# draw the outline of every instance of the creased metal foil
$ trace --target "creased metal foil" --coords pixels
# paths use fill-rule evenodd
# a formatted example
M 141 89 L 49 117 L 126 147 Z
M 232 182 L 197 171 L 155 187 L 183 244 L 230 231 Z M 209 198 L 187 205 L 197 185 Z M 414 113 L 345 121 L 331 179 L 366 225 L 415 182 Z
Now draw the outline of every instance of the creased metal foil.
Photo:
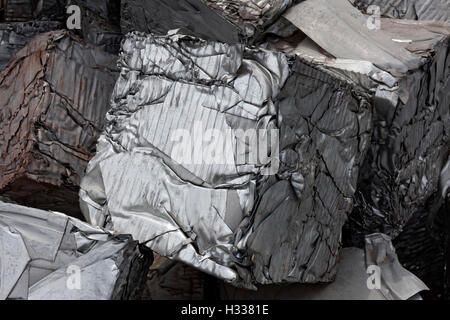
M 139 297 L 149 267 L 153 259 L 151 252 L 140 252 L 136 242 L 128 236 L 115 236 L 99 228 L 95 228 L 78 220 L 57 212 L 43 211 L 8 203 L 0 202 L 0 299 L 41 300 L 78 300 L 133 299 Z

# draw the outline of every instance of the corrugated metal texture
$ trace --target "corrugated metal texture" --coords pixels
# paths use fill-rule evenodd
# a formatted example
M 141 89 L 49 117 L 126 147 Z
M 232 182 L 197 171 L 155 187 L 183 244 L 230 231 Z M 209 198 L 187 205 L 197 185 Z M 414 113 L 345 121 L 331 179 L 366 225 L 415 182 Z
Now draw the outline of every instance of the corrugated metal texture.
M 162 255 L 182 261 L 203 271 L 238 285 L 250 287 L 255 283 L 309 282 L 332 281 L 340 247 L 341 228 L 351 208 L 358 173 L 370 136 L 370 104 L 357 90 L 318 68 L 292 56 L 261 50 L 252 50 L 243 46 L 204 41 L 181 35 L 163 37 L 134 33 L 127 36 L 121 55 L 122 72 L 114 92 L 106 130 L 99 140 L 97 156 L 90 162 L 80 193 L 83 211 L 88 221 L 96 225 L 106 225 L 118 232 L 129 233 Z M 236 153 L 224 153 L 232 160 L 223 164 L 186 164 L 173 156 L 174 142 L 169 138 L 175 130 L 182 129 L 195 136 L 195 122 L 203 124 L 199 131 L 255 128 L 280 130 L 280 152 L 281 168 L 271 176 L 263 176 L 266 163 L 236 162 Z M 231 134 L 231 144 L 235 144 L 238 138 Z
M 63 211 L 69 214 L 79 215 L 77 195 L 78 185 L 87 163 L 95 150 L 96 141 L 103 127 L 111 93 L 118 75 L 115 56 L 106 54 L 98 49 L 85 45 L 65 31 L 40 34 L 21 50 L 0 76 L 1 147 L 0 186 L 1 193 L 22 204 L 48 209 Z
M 450 2 L 447 0 L 350 0 L 353 4 L 365 13 L 370 6 L 378 6 L 382 15 L 387 17 L 399 19 L 426 20 L 436 21 L 450 23 Z M 372 14 L 375 12 L 368 12 Z
M 138 298 L 143 288 L 142 285 L 152 260 L 151 252 L 141 253 L 133 240 L 128 236 L 115 236 L 105 231 L 59 213 L 39 210 L 8 203 L 0 202 L 0 276 L 0 299 L 58 300 L 133 299 Z

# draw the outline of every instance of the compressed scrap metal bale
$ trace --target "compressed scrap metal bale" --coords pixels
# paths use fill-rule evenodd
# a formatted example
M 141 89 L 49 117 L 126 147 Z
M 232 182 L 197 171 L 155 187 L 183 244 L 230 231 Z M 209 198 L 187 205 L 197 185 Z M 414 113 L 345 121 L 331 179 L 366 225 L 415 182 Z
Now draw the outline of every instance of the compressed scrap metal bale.
M 445 212 L 443 203 L 438 201 L 432 197 L 429 201 L 430 205 L 425 206 L 423 210 L 416 212 L 395 240 L 394 245 L 398 253 L 399 259 L 403 266 L 415 274 L 429 286 L 430 291 L 423 296 L 428 299 L 438 299 L 442 298 L 448 284 L 445 282 L 447 266 L 447 257 L 446 250 L 448 250 L 448 212 Z M 436 208 L 436 204 L 441 204 L 441 208 Z
M 225 0 L 190 0 L 186 1 L 170 0 L 122 0 L 121 20 L 122 32 L 139 31 L 165 35 L 169 30 L 181 28 L 189 30 L 201 38 L 229 43 L 247 42 L 251 43 L 255 41 L 269 25 L 273 23 L 282 12 L 292 4 L 294 0 L 239 0 L 235 1 Z
M 0 299 L 59 300 L 125 299 L 135 299 L 140 297 L 146 276 L 153 259 L 151 251 L 147 249 L 141 252 L 137 243 L 129 236 L 114 236 L 108 232 L 57 212 L 44 211 L 8 203 L 0 202 Z
M 106 226 L 120 233 L 129 233 L 161 255 L 178 260 L 234 284 L 249 287 L 256 283 L 306 282 L 310 283 L 332 281 L 335 275 L 342 227 L 351 209 L 359 169 L 370 138 L 370 105 L 358 90 L 297 57 L 261 50 L 249 49 L 240 44 L 231 45 L 201 40 L 184 35 L 161 36 L 130 33 L 124 42 L 120 60 L 122 71 L 114 92 L 105 133 L 100 137 L 96 156 L 89 164 L 86 177 L 82 181 L 80 194 L 82 210 L 87 220 L 95 225 Z M 240 129 L 272 130 L 279 133 L 279 151 L 272 147 L 270 161 L 263 157 L 260 161 L 242 160 L 234 147 L 248 140 L 237 134 Z M 213 129 L 226 133 L 221 142 L 209 144 L 197 135 Z M 194 158 L 199 153 L 194 150 L 209 150 L 220 158 L 211 163 Z M 180 131 L 194 140 L 179 141 L 180 137 L 173 137 Z M 180 144 L 186 148 L 180 157 Z M 278 163 L 279 171 L 270 172 Z M 187 156 L 193 153 L 193 158 L 185 162 Z
M 94 152 L 97 139 L 103 129 L 104 119 L 109 106 L 109 101 L 118 73 L 116 67 L 116 57 L 83 43 L 66 31 L 57 31 L 36 36 L 26 47 L 19 51 L 16 57 L 0 75 L 0 194 L 21 204 L 44 209 L 54 210 L 81 217 L 78 201 L 78 185 L 88 163 Z
M 292 284 L 287 286 L 271 285 L 258 287 L 258 292 L 248 291 L 225 284 L 220 285 L 220 300 L 263 300 L 267 299 L 274 300 L 408 300 L 418 300 L 428 289 L 424 283 L 400 264 L 390 238 L 383 234 L 373 234 L 366 237 L 364 250 L 357 248 L 344 248 L 340 257 L 338 272 L 334 282 L 327 284 Z M 379 270 L 380 282 L 378 288 L 375 281 L 374 270 Z M 368 283 L 375 286 L 369 289 Z
M 35 35 L 58 29 L 61 27 L 60 22 L 34 21 L 32 22 L 4 24 L 0 24 L 0 70 L 1 72 L 15 56 L 17 52 L 25 46 Z
M 406 48 L 423 56 L 424 60 L 420 67 L 409 71 L 406 75 L 399 79 L 398 88 L 394 94 L 377 92 L 374 105 L 374 133 L 371 146 L 359 180 L 358 205 L 352 216 L 353 226 L 366 232 L 382 231 L 394 237 L 398 235 L 410 218 L 427 207 L 438 207 L 429 201 L 438 190 L 440 173 L 449 154 L 450 130 L 450 28 L 447 28 L 442 38 L 424 51 L 419 42 L 416 49 L 414 42 Z M 412 31 L 409 35 L 420 30 L 412 25 L 404 27 Z M 438 30 L 434 29 L 430 33 L 438 34 Z
M 7 22 L 22 22 L 34 20 L 58 21 L 61 22 L 65 21 L 66 7 L 70 0 L 2 0 L 3 20 Z
M 447 0 L 350 0 L 354 5 L 364 12 L 371 14 L 377 14 L 379 9 L 379 13 L 383 16 L 391 18 L 400 19 L 423 20 L 437 21 L 441 22 L 450 23 L 450 2 Z
M 403 20 L 381 19 L 381 30 L 372 30 L 367 27 L 367 19 L 346 0 L 327 1 L 323 0 L 307 0 L 292 8 L 284 16 L 301 30 L 298 42 L 275 43 L 279 46 L 286 45 L 293 52 L 323 66 L 338 76 L 362 86 L 373 96 L 373 134 L 370 148 L 359 178 L 357 194 L 357 205 L 350 217 L 349 231 L 354 239 L 352 245 L 362 245 L 365 233 L 382 232 L 395 238 L 414 214 L 423 209 L 429 199 L 439 188 L 439 178 L 442 167 L 449 154 L 450 126 L 450 61 L 449 56 L 450 28 L 444 24 Z

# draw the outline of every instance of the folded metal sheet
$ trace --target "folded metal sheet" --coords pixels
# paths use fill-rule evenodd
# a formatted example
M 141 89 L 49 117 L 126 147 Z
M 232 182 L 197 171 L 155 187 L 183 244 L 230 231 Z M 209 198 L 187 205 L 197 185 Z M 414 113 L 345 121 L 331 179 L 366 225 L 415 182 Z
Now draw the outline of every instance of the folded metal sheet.
M 336 278 L 331 284 L 294 284 L 286 286 L 271 285 L 258 287 L 258 292 L 247 291 L 224 284 L 220 286 L 220 298 L 227 300 L 259 300 L 263 299 L 280 300 L 398 300 L 417 299 L 428 290 L 427 286 L 414 275 L 401 266 L 399 262 L 389 237 L 382 234 L 372 234 L 367 237 L 365 250 L 357 248 L 343 248 Z
M 289 0 L 240 0 L 236 1 L 224 0 L 190 0 L 186 1 L 170 0 L 123 0 L 122 5 L 121 20 L 122 32 L 139 31 L 164 35 L 170 30 L 178 28 L 188 30 L 197 36 L 204 39 L 226 42 L 231 44 L 240 42 L 251 43 L 257 39 L 265 29 L 278 18 L 281 13 L 295 1 Z
M 0 71 L 4 69 L 10 61 L 15 57 L 16 53 L 26 45 L 35 35 L 47 32 L 53 30 L 60 29 L 61 25 L 59 22 L 35 21 L 35 22 L 0 24 Z
M 84 43 L 76 37 L 65 31 L 56 31 L 36 36 L 25 47 L 17 53 L 16 57 L 0 75 L 0 193 L 21 204 L 44 209 L 54 210 L 81 217 L 77 196 L 80 177 L 83 176 L 88 162 L 95 151 L 95 146 L 105 121 L 105 115 L 109 107 L 109 101 L 118 73 L 116 67 L 116 57 Z
M 95 158 L 89 164 L 86 177 L 82 181 L 80 194 L 82 210 L 87 220 L 95 225 L 106 226 L 120 233 L 129 233 L 161 255 L 178 260 L 236 285 L 252 287 L 254 283 L 325 282 L 333 280 L 340 247 L 341 229 L 351 208 L 359 169 L 370 138 L 370 105 L 357 89 L 297 57 L 263 50 L 249 49 L 240 44 L 231 45 L 205 41 L 182 35 L 161 36 L 130 33 L 124 42 L 119 62 L 122 72 L 115 88 L 104 134 L 100 137 Z M 240 154 L 251 154 L 250 143 L 238 133 L 248 129 L 268 131 L 277 143 L 271 146 L 270 157 L 264 156 L 253 162 L 251 157 L 240 158 Z M 224 134 L 221 140 L 207 140 L 212 131 Z M 207 155 L 206 150 L 217 156 L 210 162 L 198 157 Z M 236 147 L 245 144 L 244 150 Z M 187 136 L 194 140 L 182 140 Z
M 450 24 L 450 2 L 447 0 L 350 0 L 354 5 L 364 12 L 372 14 L 376 12 L 373 6 L 377 6 L 381 15 L 391 18 L 400 19 L 423 20 L 427 20 L 443 22 Z
M 95 228 L 78 220 L 56 212 L 44 211 L 8 203 L 0 202 L 0 299 L 51 300 L 74 300 L 137 299 L 141 293 L 148 269 L 153 259 L 151 251 L 140 252 L 137 242 L 133 241 L 130 236 L 115 236 L 99 228 Z
M 439 189 L 439 176 L 449 152 L 448 148 L 450 136 L 450 78 L 449 59 L 450 28 L 444 24 L 402 20 L 382 19 L 381 30 L 371 30 L 364 26 L 361 12 L 340 9 L 349 7 L 346 0 L 337 0 L 329 4 L 320 1 L 306 1 L 290 9 L 285 16 L 300 29 L 300 35 L 293 41 L 283 41 L 273 44 L 285 51 L 293 52 L 309 60 L 322 65 L 335 75 L 364 87 L 373 96 L 374 116 L 372 142 L 359 179 L 357 195 L 357 206 L 350 217 L 351 226 L 348 228 L 356 240 L 353 244 L 362 244 L 365 233 L 382 232 L 395 238 L 414 214 L 424 208 L 428 199 Z M 323 41 L 338 36 L 349 26 L 359 26 L 352 29 L 360 39 L 357 46 L 341 41 Z M 327 20 L 322 20 L 323 15 L 332 16 L 336 11 L 335 22 L 329 25 Z M 394 52 L 409 52 L 398 56 Z M 315 27 L 305 26 L 308 21 Z M 376 51 L 366 52 L 369 47 Z

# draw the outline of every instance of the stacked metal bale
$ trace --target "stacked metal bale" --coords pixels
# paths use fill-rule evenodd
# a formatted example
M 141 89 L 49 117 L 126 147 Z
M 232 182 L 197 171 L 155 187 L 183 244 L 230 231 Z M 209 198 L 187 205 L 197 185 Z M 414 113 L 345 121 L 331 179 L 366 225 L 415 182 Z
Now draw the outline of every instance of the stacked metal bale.
M 236 1 L 224 0 L 192 0 L 186 1 L 168 0 L 122 0 L 121 20 L 122 32 L 139 31 L 163 35 L 173 29 L 181 29 L 194 34 L 204 39 L 221 41 L 228 43 L 256 43 L 267 28 L 276 21 L 281 14 L 296 1 L 292 0 L 240 0 Z
M 65 31 L 57 31 L 37 36 L 24 48 L 0 75 L 0 107 L 1 117 L 0 126 L 1 138 L 0 171 L 2 178 L 0 182 L 1 194 L 22 204 L 43 209 L 56 210 L 80 217 L 77 194 L 79 182 L 94 151 L 97 139 L 103 128 L 104 118 L 108 108 L 108 102 L 118 74 L 115 68 L 115 57 L 95 48 L 82 43 L 78 38 Z

